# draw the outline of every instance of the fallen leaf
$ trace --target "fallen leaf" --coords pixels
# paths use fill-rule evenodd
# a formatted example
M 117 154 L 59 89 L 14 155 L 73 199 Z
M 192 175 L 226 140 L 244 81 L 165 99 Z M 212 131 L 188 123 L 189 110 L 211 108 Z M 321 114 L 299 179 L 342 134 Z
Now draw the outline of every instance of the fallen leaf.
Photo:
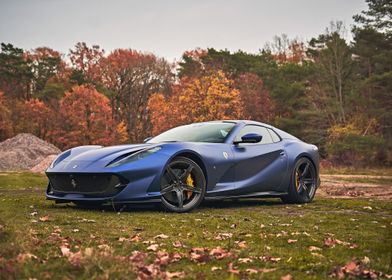
M 318 251 L 322 251 L 322 249 L 318 247 L 314 246 L 309 246 L 308 248 L 310 252 Z
M 157 251 L 157 250 L 159 246 L 158 244 L 151 244 L 151 245 L 147 247 L 147 250 L 153 251 Z
M 238 261 L 240 263 L 251 263 L 254 261 L 250 258 L 239 258 Z
M 229 252 L 222 248 L 218 246 L 210 251 L 210 256 L 214 257 L 216 259 L 220 260 L 224 258 L 233 256 L 232 253 Z
M 190 252 L 190 259 L 196 262 L 203 263 L 205 263 L 209 258 L 206 248 L 192 248 Z
M 39 221 L 44 222 L 46 222 L 50 220 L 49 216 L 47 215 L 42 217 L 41 218 L 40 216 Z
M 172 243 L 174 247 L 178 248 L 183 247 L 183 245 L 180 241 L 176 241 Z
M 131 242 L 140 242 L 142 239 L 140 235 L 141 234 L 137 234 L 133 235 L 130 239 Z
M 231 261 L 228 265 L 228 269 L 227 272 L 234 274 L 239 274 L 240 272 L 240 270 L 234 269 L 233 264 Z
M 236 244 L 237 242 L 238 247 L 242 249 L 246 248 L 247 246 L 246 241 L 235 241 Z
M 264 255 L 264 256 L 259 257 L 259 259 L 265 262 L 277 262 L 281 260 L 281 258 L 269 256 Z
M 74 266 L 77 267 L 81 267 L 81 266 L 83 262 L 83 257 L 80 251 L 76 253 L 71 253 L 68 257 L 69 262 Z
M 170 237 L 164 234 L 160 234 L 156 236 L 155 235 L 154 239 L 166 239 Z
M 296 243 L 298 240 L 292 239 L 288 239 L 287 243 L 288 241 L 288 244 Z
M 213 266 L 211 269 L 211 271 L 223 270 L 222 269 L 222 267 Z
M 231 238 L 233 234 L 231 233 L 220 233 L 213 239 L 218 240 L 226 240 Z
M 33 259 L 37 260 L 38 258 L 38 257 L 30 253 L 20 253 L 22 254 L 18 254 L 17 258 L 16 256 L 16 261 L 19 263 L 24 264 L 25 262 L 30 260 Z
M 60 249 L 63 256 L 68 256 L 70 253 L 70 249 L 68 247 L 64 246 L 60 246 Z
M 288 274 L 286 275 L 281 277 L 280 280 L 291 280 L 294 278 L 290 275 L 292 274 Z
M 185 272 L 181 271 L 182 272 L 170 272 L 166 271 L 165 274 L 167 278 L 167 279 L 178 278 L 184 278 L 185 276 Z
M 370 263 L 370 259 L 366 256 L 363 256 L 365 257 L 361 260 L 362 262 L 362 263 L 366 265 Z
M 261 239 L 266 239 L 267 238 L 267 234 L 263 233 L 260 233 L 259 235 Z

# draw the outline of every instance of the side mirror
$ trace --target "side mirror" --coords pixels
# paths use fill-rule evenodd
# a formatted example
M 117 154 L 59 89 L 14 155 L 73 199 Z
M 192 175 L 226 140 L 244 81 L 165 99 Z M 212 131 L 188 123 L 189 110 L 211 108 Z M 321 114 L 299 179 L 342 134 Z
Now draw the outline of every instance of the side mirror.
M 148 137 L 144 139 L 143 142 L 144 143 L 145 143 L 152 139 L 154 137 Z
M 262 140 L 262 136 L 258 134 L 254 133 L 249 133 L 247 134 L 246 134 L 241 137 L 241 141 L 234 141 L 234 144 L 245 143 L 257 143 L 261 141 Z

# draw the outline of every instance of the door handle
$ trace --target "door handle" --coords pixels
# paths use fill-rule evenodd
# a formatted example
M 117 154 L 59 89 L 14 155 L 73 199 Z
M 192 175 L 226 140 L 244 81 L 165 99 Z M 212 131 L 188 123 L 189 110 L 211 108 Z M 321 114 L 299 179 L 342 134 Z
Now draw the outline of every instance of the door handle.
M 283 150 L 281 153 L 280 151 L 280 156 L 284 156 L 285 154 L 285 152 Z

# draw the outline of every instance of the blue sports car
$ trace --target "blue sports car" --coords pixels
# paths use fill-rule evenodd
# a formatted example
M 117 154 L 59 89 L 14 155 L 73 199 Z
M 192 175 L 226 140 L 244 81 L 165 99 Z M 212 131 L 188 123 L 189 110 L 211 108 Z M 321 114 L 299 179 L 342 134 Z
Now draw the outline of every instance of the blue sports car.
M 47 198 L 59 202 L 73 202 L 80 205 L 91 204 L 115 204 L 159 202 L 165 209 L 175 212 L 185 212 L 194 209 L 205 199 L 217 199 L 255 197 L 279 197 L 286 203 L 306 203 L 311 202 L 320 183 L 319 176 L 319 159 L 318 148 L 314 145 L 308 144 L 285 132 L 267 124 L 244 120 L 216 121 L 190 124 L 171 129 L 155 137 L 146 139 L 144 144 L 121 145 L 108 147 L 96 146 L 82 146 L 70 149 L 60 154 L 52 163 L 46 172 L 49 182 L 46 194 Z

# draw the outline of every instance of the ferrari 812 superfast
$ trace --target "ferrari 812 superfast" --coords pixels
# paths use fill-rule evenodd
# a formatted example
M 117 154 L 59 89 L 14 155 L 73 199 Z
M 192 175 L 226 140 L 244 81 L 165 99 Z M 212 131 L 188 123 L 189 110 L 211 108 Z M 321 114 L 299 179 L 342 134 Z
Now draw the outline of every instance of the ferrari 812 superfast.
M 311 202 L 320 183 L 319 176 L 319 157 L 318 148 L 314 145 L 306 143 L 291 135 L 273 126 L 253 121 L 243 120 L 217 121 L 197 123 L 176 127 L 152 138 L 146 139 L 144 143 L 103 147 L 95 145 L 77 147 L 64 151 L 52 163 L 45 173 L 49 179 L 46 197 L 57 202 L 73 202 L 80 205 L 99 204 L 121 205 L 131 203 L 159 203 L 167 210 L 175 212 L 185 212 L 196 208 L 203 200 L 214 199 L 261 197 L 279 197 L 284 203 L 306 203 Z

